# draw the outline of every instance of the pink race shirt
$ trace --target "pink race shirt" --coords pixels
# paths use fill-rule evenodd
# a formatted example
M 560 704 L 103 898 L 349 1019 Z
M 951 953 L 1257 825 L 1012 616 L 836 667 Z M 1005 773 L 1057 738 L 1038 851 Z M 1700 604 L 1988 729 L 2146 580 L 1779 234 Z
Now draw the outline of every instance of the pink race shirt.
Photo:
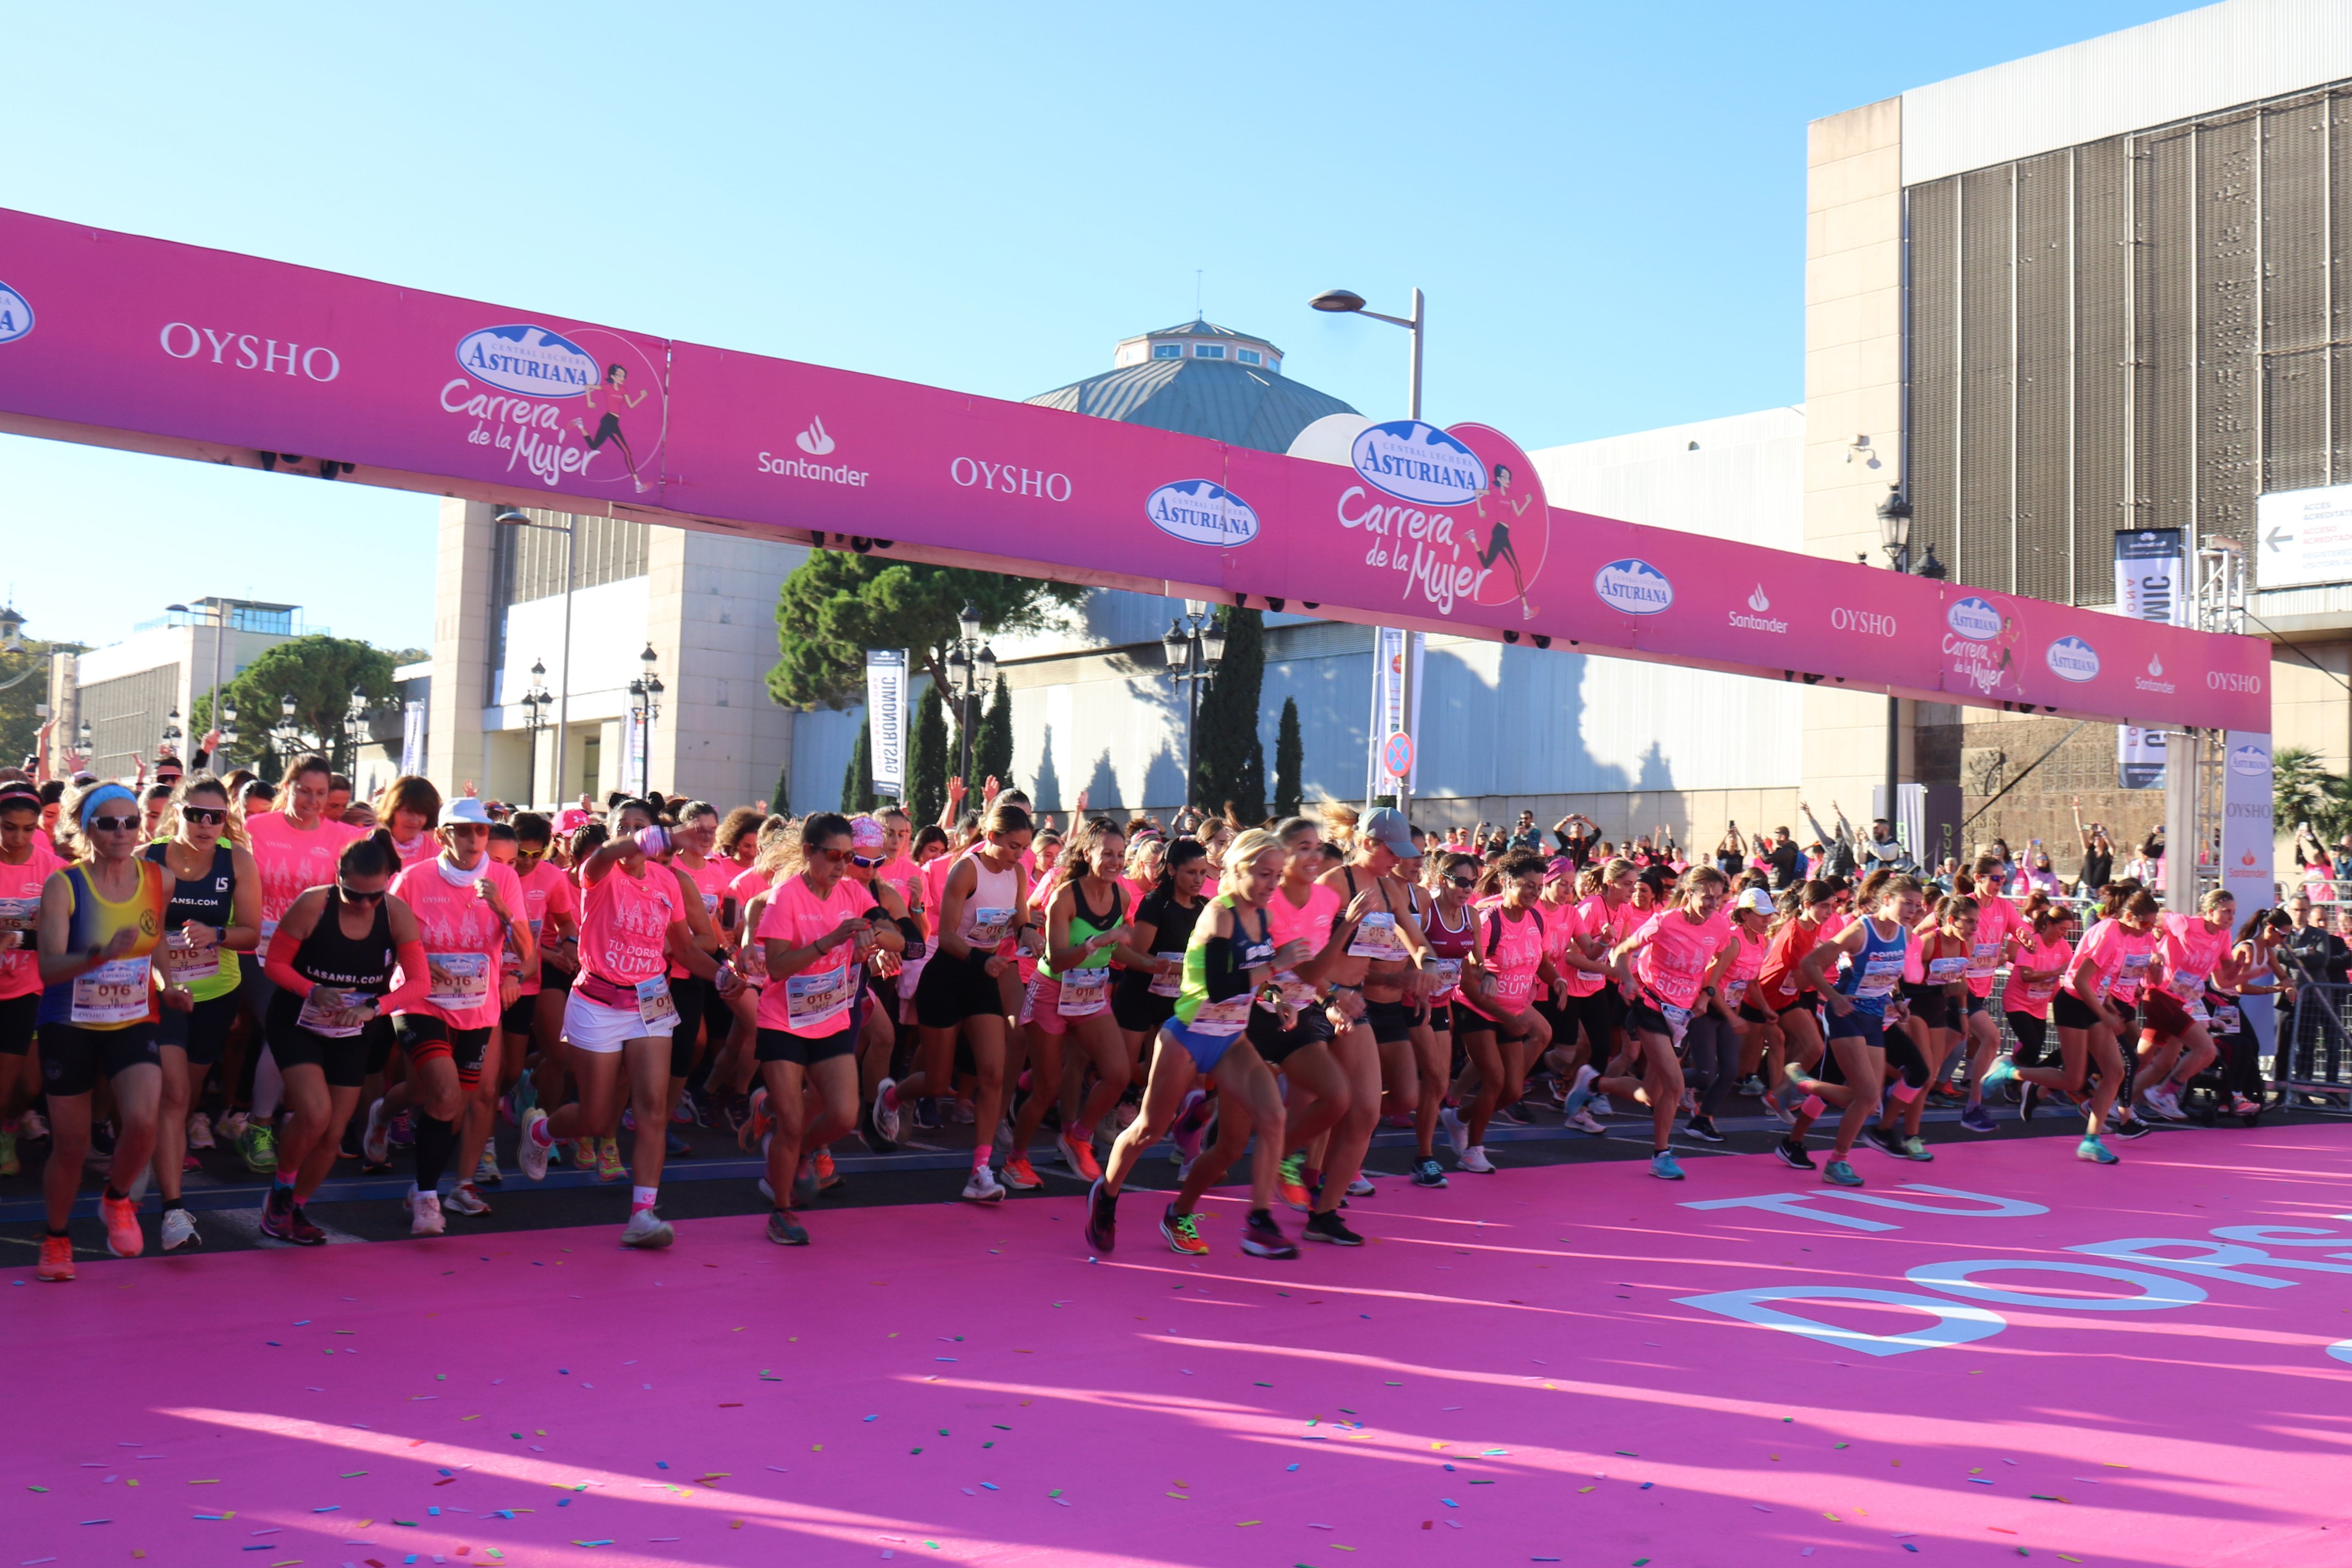
M 19 867 L 0 862 L 0 932 L 10 933 L 0 938 L 10 945 L 0 951 L 0 1000 L 10 1000 L 41 992 L 37 961 L 37 919 L 43 884 L 47 877 L 63 865 L 44 837 L 34 835 L 27 861 Z
M 1662 1000 L 1676 1007 L 1692 1008 L 1709 966 L 1733 935 L 1727 919 L 1719 913 L 1702 922 L 1694 922 L 1678 908 L 1654 913 L 1634 934 L 1644 942 L 1635 959 L 1637 979 Z
M 1738 1007 L 1745 1001 L 1748 991 L 1760 974 L 1769 946 L 1766 939 L 1750 933 L 1745 927 L 1735 923 L 1731 931 L 1739 943 L 1725 977 L 1723 1001 L 1727 1007 Z
M 323 820 L 310 831 L 297 829 L 287 814 L 269 812 L 247 817 L 245 826 L 263 889 L 262 941 L 264 950 L 284 913 L 306 889 L 335 881 L 337 862 L 343 847 L 363 835 L 360 829 Z
M 2160 917 L 2160 943 L 2167 973 L 2165 989 L 2181 1002 L 2200 1002 L 2209 979 L 2231 949 L 2231 934 L 2228 927 L 2214 931 L 2201 916 L 2186 913 L 2167 913 Z
M 757 1011 L 758 1026 L 812 1038 L 830 1037 L 847 1029 L 859 974 L 854 962 L 855 944 L 845 943 L 817 957 L 809 967 L 778 981 L 771 978 L 761 993 Z M 796 876 L 772 890 L 755 936 L 762 942 L 776 941 L 794 948 L 807 946 L 837 928 L 844 919 L 862 919 L 874 905 L 870 890 L 852 878 L 843 877 L 824 899 L 817 898 L 803 877 Z
M 2009 935 L 2028 925 L 2014 904 L 1994 896 L 1978 899 L 1979 910 L 1965 976 L 1969 991 L 1979 997 L 1990 996 Z
M 405 1010 L 439 1018 L 456 1030 L 495 1026 L 501 1012 L 499 981 L 508 942 L 507 928 L 479 894 L 474 880 L 450 881 L 438 858 L 402 871 L 390 890 L 412 910 L 419 923 L 427 962 L 426 994 Z M 528 904 L 513 868 L 491 862 L 480 879 L 492 885 L 508 911 L 520 912 Z M 413 977 L 403 976 L 395 984 L 395 990 Z
M 1582 937 L 1600 951 L 1594 956 L 1605 959 L 1608 952 L 1641 928 L 1644 918 L 1629 901 L 1613 907 L 1609 906 L 1604 894 L 1595 893 L 1574 906 L 1575 935 Z M 1570 970 L 1562 975 L 1568 995 L 1572 997 L 1594 994 L 1608 982 L 1606 977 Z
M 1496 1012 L 1471 1003 L 1465 991 L 1462 1001 L 1482 1017 L 1517 1016 L 1527 1010 L 1536 975 L 1547 953 L 1547 926 L 1542 914 L 1532 906 L 1514 917 L 1497 899 L 1480 905 L 1476 911 L 1476 958 L 1491 977 L 1485 994 L 1494 999 Z
M 429 830 L 421 833 L 415 838 L 404 844 L 394 838 L 394 847 L 404 868 L 413 867 L 437 858 L 441 847 L 435 833 Z
M 2101 920 L 2086 935 L 2078 952 L 2092 960 L 2096 979 L 2094 994 L 2103 998 L 2111 994 L 2116 1002 L 2127 1005 L 2135 1001 L 2160 939 L 2157 931 L 2131 931 L 2116 920 Z
M 519 877 L 528 922 L 535 945 L 541 945 L 543 922 L 550 910 L 568 916 L 577 924 L 579 912 L 576 892 L 569 878 L 561 869 L 541 859 L 527 877 Z M 519 975 L 521 996 L 536 995 L 541 989 L 541 977 L 536 968 L 526 973 L 520 968 L 520 956 L 509 945 L 502 959 L 508 972 Z
M 666 973 L 667 965 L 667 933 L 671 925 L 685 919 L 678 882 L 667 867 L 648 860 L 641 865 L 642 876 L 632 876 L 616 866 L 608 868 L 600 880 L 582 889 L 582 958 L 583 970 L 614 985 L 628 988 Z
M 2005 1007 L 2038 1018 L 2046 1018 L 2050 1005 L 2074 956 L 2074 944 L 2060 936 L 2039 941 L 2029 935 L 2020 941 L 2012 964 L 2011 987 L 2005 992 Z M 2055 971 L 2048 978 L 2029 982 L 2019 982 L 2018 970 Z
M 740 872 L 731 863 L 706 857 L 699 868 L 688 868 L 681 858 L 673 861 L 673 869 L 693 885 L 699 897 L 706 916 L 716 929 L 719 908 L 730 882 Z M 667 971 L 672 979 L 686 979 L 690 973 L 682 964 L 673 962 Z

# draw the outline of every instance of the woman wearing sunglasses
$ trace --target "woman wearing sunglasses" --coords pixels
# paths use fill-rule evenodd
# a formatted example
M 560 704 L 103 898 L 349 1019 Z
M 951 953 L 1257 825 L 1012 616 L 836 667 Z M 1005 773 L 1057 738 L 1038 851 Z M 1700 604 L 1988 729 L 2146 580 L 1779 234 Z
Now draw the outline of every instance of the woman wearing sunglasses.
M 1089 1183 L 1102 1173 L 1093 1146 L 1096 1126 L 1121 1099 L 1130 1079 L 1132 1058 L 1111 1012 L 1112 959 L 1136 968 L 1150 964 L 1150 955 L 1131 947 L 1130 909 L 1118 879 L 1127 854 L 1125 836 L 1107 818 L 1085 818 L 1072 830 L 1058 864 L 1066 875 L 1045 890 L 1046 946 L 1034 981 L 1028 989 L 1031 1092 L 1014 1119 L 1013 1143 L 1005 1161 L 1004 1182 L 1014 1190 L 1034 1190 L 1042 1185 L 1026 1155 L 1045 1111 L 1060 1099 L 1066 1063 L 1066 1036 L 1085 1054 L 1077 1076 L 1091 1065 L 1095 1078 L 1075 1116 L 1067 1118 L 1055 1142 L 1062 1161 L 1072 1173 Z
M 248 851 L 225 840 L 229 807 L 227 787 L 207 773 L 183 777 L 162 823 L 167 837 L 146 847 L 144 857 L 163 867 L 171 878 L 164 937 L 156 960 L 170 984 L 186 988 L 193 999 L 189 1010 L 166 1009 L 159 1021 L 162 1090 L 153 1170 L 163 1205 L 161 1238 L 165 1252 L 202 1240 L 181 1197 L 191 1110 L 212 1068 L 218 1063 L 237 1011 L 242 972 L 238 952 L 253 953 L 258 945 L 262 895 L 258 870 Z
M 411 1109 L 415 1132 L 415 1185 L 404 1199 L 415 1236 L 440 1235 L 445 1228 L 438 1184 L 454 1153 L 467 1177 L 452 1193 L 449 1206 L 463 1215 L 489 1212 L 470 1175 L 488 1131 L 490 1107 L 483 1088 L 497 1081 L 497 1064 L 488 1058 L 499 1017 L 520 994 L 520 975 L 505 973 L 502 960 L 510 942 L 528 969 L 538 961 L 524 914 L 526 902 L 514 871 L 491 860 L 488 851 L 489 817 L 482 802 L 467 795 L 454 802 L 437 833 L 443 851 L 433 860 L 409 865 L 393 884 L 392 893 L 413 911 L 420 927 L 428 973 L 424 993 L 392 1011 L 395 1037 L 408 1065 L 407 1078 L 372 1106 L 362 1148 L 372 1163 L 385 1158 L 390 1117 Z
M 269 1046 L 284 1074 L 291 1112 L 280 1143 L 281 1156 L 259 1221 L 263 1234 L 300 1245 L 322 1245 L 325 1233 L 307 1218 L 306 1204 L 330 1172 L 369 1072 L 382 1067 L 374 1047 L 390 1046 L 391 1012 L 424 996 L 431 971 L 418 921 L 409 906 L 388 891 L 402 866 L 387 831 L 380 829 L 345 845 L 330 884 L 310 889 L 289 906 L 274 931 L 264 961 L 273 989 L 268 1025 Z M 393 992 L 395 970 L 403 984 Z
M 66 1282 L 75 1274 L 68 1222 L 90 1141 L 91 1096 L 101 1075 L 110 1081 L 120 1131 L 100 1207 L 110 1250 L 118 1257 L 137 1257 L 143 1249 L 142 1234 L 129 1188 L 152 1154 L 161 1083 L 152 953 L 162 937 L 167 896 L 161 867 L 140 857 L 142 822 L 136 796 L 119 784 L 91 785 L 66 804 L 67 818 L 77 826 L 78 860 L 52 873 L 44 884 L 38 918 L 39 973 L 45 987 L 38 1013 L 41 1059 L 54 1142 L 43 1173 L 47 1226 L 37 1274 L 44 1280 Z M 186 992 L 174 991 L 174 1006 L 186 1005 Z

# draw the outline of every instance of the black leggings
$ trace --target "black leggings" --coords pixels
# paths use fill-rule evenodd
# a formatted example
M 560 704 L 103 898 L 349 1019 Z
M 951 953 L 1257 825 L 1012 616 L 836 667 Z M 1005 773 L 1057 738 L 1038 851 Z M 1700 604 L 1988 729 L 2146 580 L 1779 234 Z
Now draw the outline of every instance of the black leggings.
M 1731 1024 L 1708 1010 L 1695 1014 L 1684 1032 L 1683 1051 L 1687 1086 L 1702 1093 L 1698 1113 L 1713 1118 L 1736 1086 L 1740 1051 L 1740 1037 Z

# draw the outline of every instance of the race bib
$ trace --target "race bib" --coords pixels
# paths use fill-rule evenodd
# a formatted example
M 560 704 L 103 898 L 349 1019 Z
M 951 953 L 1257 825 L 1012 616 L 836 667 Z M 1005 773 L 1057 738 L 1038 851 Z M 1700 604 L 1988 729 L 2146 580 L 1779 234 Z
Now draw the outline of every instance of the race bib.
M 1962 979 L 1967 972 L 1970 959 L 1956 956 L 1934 959 L 1927 966 L 1929 984 L 1949 984 Z
M 71 994 L 70 1022 L 77 1025 L 96 1026 L 117 1025 L 143 1020 L 149 1016 L 150 958 L 142 956 L 115 960 L 75 979 Z
M 1894 994 L 1901 973 L 1902 959 L 1899 953 L 1874 957 L 1866 966 L 1855 992 L 1858 996 L 1885 999 Z
M 2168 977 L 2165 987 L 2185 1003 L 2200 1005 L 2208 977 L 2202 973 L 2174 972 Z M 2196 1016 L 2202 1017 L 2202 1013 L 2195 1013 Z
M 40 899 L 37 896 L 26 898 L 0 898 L 0 931 L 12 931 L 30 933 L 37 930 Z
M 706 890 L 701 896 L 707 915 L 715 917 L 720 901 L 719 895 Z
M 1174 967 L 1166 973 L 1154 974 L 1150 984 L 1148 994 L 1158 996 L 1175 997 L 1181 993 L 1184 955 L 1181 952 L 1160 952 L 1154 955 L 1158 959 L 1173 963 Z
M 1303 1010 L 1319 1005 L 1319 996 L 1314 984 L 1301 981 L 1292 971 L 1278 972 L 1275 978 L 1282 991 L 1284 999 L 1295 1006 Z
M 1366 914 L 1356 928 L 1346 952 L 1348 955 L 1381 962 L 1402 962 L 1408 955 L 1396 926 L 1394 915 L 1387 910 Z
M 847 1012 L 854 999 L 856 969 L 845 964 L 827 971 L 798 973 L 786 978 L 787 1026 L 795 1033 L 814 1033 L 817 1026 Z
M 278 920 L 265 917 L 260 923 L 259 950 L 265 953 L 279 923 Z
M 1004 940 L 1010 926 L 1013 911 L 1006 908 L 979 908 L 971 911 L 971 926 L 968 941 L 974 947 L 993 946 Z
M 183 929 L 168 934 L 163 944 L 164 966 L 167 978 L 176 985 L 186 986 L 219 976 L 221 968 L 217 943 L 208 945 L 198 954 Z
M 1970 979 L 1990 976 L 1996 973 L 2001 943 L 1996 942 L 1989 943 L 1978 943 L 1974 945 L 1965 971 Z
M 1058 976 L 1059 991 L 1056 1011 L 1061 1016 L 1073 1017 L 1090 1016 L 1101 1012 L 1107 1005 L 1109 971 L 1106 968 L 1088 968 L 1066 972 Z
M 1678 1006 L 1660 1001 L 1659 1010 L 1667 1021 L 1673 1045 L 1678 1049 L 1683 1042 L 1694 1011 L 1690 1008 Z
M 2225 1035 L 2233 1036 L 2241 1032 L 2243 1027 L 2242 1015 L 2239 1007 L 2232 1005 L 2224 1005 L 2215 1009 L 2214 1023 L 2219 1031 Z
M 656 975 L 636 983 L 634 988 L 641 1022 L 657 1027 L 675 1027 L 678 1016 L 667 975 Z
M 2121 968 L 2122 977 L 2127 981 L 2137 981 L 2149 967 L 2152 954 L 2145 952 L 2126 954 Z
M 1724 989 L 1723 1001 L 1727 1007 L 1737 1007 L 1741 1004 L 1750 983 L 1745 979 L 1727 980 Z
M 339 1003 L 351 994 L 325 985 L 317 985 L 303 1000 L 297 1020 L 299 1026 L 318 1036 L 332 1038 L 348 1038 L 360 1035 L 370 1016 L 370 1010 L 364 1005 L 329 1005 L 325 999 L 332 995 Z
M 1446 994 L 1458 987 L 1463 967 L 1463 961 L 1459 959 L 1440 958 L 1434 961 L 1434 970 L 1439 981 L 1437 994 Z
M 428 982 L 426 1002 L 436 1007 L 455 1013 L 479 1008 L 489 998 L 490 974 L 489 955 L 479 952 L 427 952 Z
M 1248 994 L 1222 1002 L 1203 1002 L 1188 1027 L 1191 1032 L 1207 1037 L 1228 1037 L 1241 1034 L 1247 1025 L 1253 999 Z

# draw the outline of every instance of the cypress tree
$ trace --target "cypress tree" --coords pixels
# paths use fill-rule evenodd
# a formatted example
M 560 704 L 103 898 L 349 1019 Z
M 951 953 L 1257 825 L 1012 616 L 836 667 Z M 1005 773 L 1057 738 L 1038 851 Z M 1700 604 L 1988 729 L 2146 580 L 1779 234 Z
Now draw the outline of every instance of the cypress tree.
M 790 816 L 791 765 L 788 759 L 781 767 L 770 809 L 772 815 Z
M 841 810 L 845 814 L 854 815 L 871 811 L 877 802 L 871 769 L 871 722 L 870 715 L 861 724 L 845 775 Z
M 1276 746 L 1274 816 L 1278 819 L 1297 816 L 1300 810 L 1302 791 L 1303 746 L 1296 699 L 1286 697 L 1281 712 Z
M 1194 746 L 1194 803 L 1214 816 L 1231 805 L 1244 822 L 1257 822 L 1266 816 L 1265 763 L 1258 728 L 1265 658 L 1263 616 L 1258 610 L 1226 607 L 1219 612 L 1226 637 L 1225 649 L 1200 700 Z
M 977 723 L 972 748 L 972 773 L 967 783 L 971 801 L 980 801 L 985 780 L 992 775 L 1006 788 L 1015 787 L 1012 775 L 1013 748 L 1012 702 L 1007 679 L 1000 672 L 992 700 Z
M 936 822 L 944 805 L 951 755 L 948 736 L 944 706 L 937 682 L 926 681 L 918 701 L 918 715 L 909 746 L 908 767 L 911 816 L 918 826 Z

